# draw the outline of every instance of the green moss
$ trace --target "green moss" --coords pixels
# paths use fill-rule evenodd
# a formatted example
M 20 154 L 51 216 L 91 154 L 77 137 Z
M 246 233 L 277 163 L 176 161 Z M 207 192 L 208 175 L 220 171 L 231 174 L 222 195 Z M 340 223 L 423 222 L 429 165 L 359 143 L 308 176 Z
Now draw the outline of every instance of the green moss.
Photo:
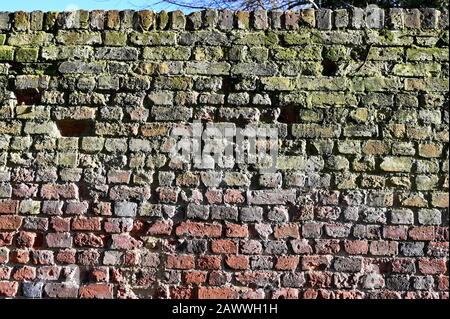
M 80 32 L 74 31 L 59 31 L 57 36 L 57 40 L 59 43 L 71 45 L 84 45 L 101 44 L 101 36 L 99 32 L 95 32 L 81 31 Z
M 16 53 L 16 61 L 19 62 L 33 62 L 37 61 L 39 52 L 39 49 L 37 48 L 19 48 Z
M 143 10 L 138 12 L 139 20 L 140 27 L 144 30 L 148 30 L 153 26 L 155 18 L 154 13 L 153 11 L 147 10 Z
M 311 34 L 310 32 L 300 31 L 293 33 L 288 33 L 284 34 L 283 39 L 284 42 L 288 45 L 296 45 L 309 44 L 312 42 L 311 39 Z
M 176 90 L 185 90 L 189 89 L 192 85 L 192 81 L 190 78 L 180 77 L 173 77 L 171 81 L 171 87 Z
M 274 45 L 278 44 L 278 37 L 277 33 L 273 32 L 268 32 L 264 39 L 264 45 L 270 47 L 274 46 Z
M 17 30 L 24 31 L 28 30 L 29 26 L 29 14 L 25 12 L 21 11 L 14 13 L 14 28 Z
M 350 58 L 350 48 L 342 45 L 332 45 L 334 46 L 329 46 L 325 47 L 323 57 L 326 59 L 333 61 L 346 60 Z
M 264 89 L 268 91 L 287 91 L 294 90 L 295 88 L 295 82 L 291 79 L 293 78 L 275 77 L 267 77 L 265 78 L 261 78 L 261 82 L 264 86 Z
M 253 47 L 251 48 L 250 49 L 249 54 L 252 59 L 258 62 L 263 62 L 268 60 L 268 49 L 263 47 Z
M 0 45 L 4 45 L 6 39 L 6 35 L 4 34 L 0 34 Z
M 296 49 L 298 50 L 298 54 L 297 58 L 301 60 L 321 60 L 322 56 L 321 57 L 321 52 L 322 50 L 320 46 L 314 45 L 309 45 L 302 48 Z
M 144 59 L 153 60 L 188 60 L 191 54 L 190 48 L 186 47 L 145 47 L 143 54 Z
M 47 12 L 44 16 L 43 26 L 43 30 L 49 30 L 53 29 L 54 26 L 57 19 L 58 13 L 59 12 Z
M 105 31 L 104 36 L 104 45 L 109 46 L 125 46 L 127 41 L 127 34 L 122 32 L 116 31 Z
M 175 32 L 165 31 L 163 32 L 132 32 L 130 35 L 130 39 L 131 43 L 138 45 L 150 45 L 154 46 L 165 45 L 176 45 L 176 37 Z
M 335 106 L 342 105 L 357 105 L 357 100 L 354 95 L 336 92 L 310 92 L 307 98 L 307 102 L 309 107 L 313 108 L 322 105 L 331 105 Z
M 384 36 L 385 40 L 391 43 L 392 42 L 393 42 L 395 38 L 393 33 L 389 30 L 382 30 L 380 33 L 380 35 Z
M 80 27 L 83 28 L 83 29 L 88 27 L 89 25 L 89 11 L 85 10 L 81 10 L 79 11 Z
M 14 48 L 9 46 L 0 46 L 0 61 L 13 61 L 14 57 Z
M 278 44 L 278 36 L 276 33 L 272 32 L 268 32 L 267 34 L 264 32 L 251 32 L 247 33 L 238 33 L 237 36 L 236 44 L 246 45 L 251 46 L 261 46 L 272 47 L 277 44 Z
M 17 33 L 11 34 L 8 40 L 8 44 L 12 45 L 13 46 L 44 46 L 51 42 L 53 35 L 45 32 L 39 31 L 40 32 L 28 33 Z
M 394 66 L 393 71 L 392 71 L 394 75 L 401 76 L 413 76 L 415 77 L 420 76 L 418 77 L 425 76 L 432 76 L 433 73 L 437 73 L 441 71 L 441 66 L 438 64 L 410 64 L 406 63 L 404 64 L 398 64 Z
M 276 48 L 278 49 L 273 49 L 273 56 L 275 60 L 287 60 L 289 61 L 294 60 L 297 58 L 298 50 L 293 48 Z
M 242 11 L 237 11 L 236 14 L 238 26 L 241 29 L 248 29 L 250 20 L 249 18 L 250 16 L 248 12 Z
M 160 11 L 158 15 L 158 29 L 163 30 L 167 27 L 169 20 L 169 15 L 167 11 Z

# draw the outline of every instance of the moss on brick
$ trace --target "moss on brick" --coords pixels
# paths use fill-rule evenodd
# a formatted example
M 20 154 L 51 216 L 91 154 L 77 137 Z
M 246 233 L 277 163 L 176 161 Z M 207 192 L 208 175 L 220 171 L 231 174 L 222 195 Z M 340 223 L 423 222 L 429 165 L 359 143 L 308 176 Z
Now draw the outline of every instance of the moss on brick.
M 12 61 L 14 58 L 14 48 L 9 46 L 0 46 L 0 61 Z
M 18 62 L 33 62 L 37 61 L 39 53 L 39 48 L 19 48 L 16 52 L 16 56 L 15 60 Z

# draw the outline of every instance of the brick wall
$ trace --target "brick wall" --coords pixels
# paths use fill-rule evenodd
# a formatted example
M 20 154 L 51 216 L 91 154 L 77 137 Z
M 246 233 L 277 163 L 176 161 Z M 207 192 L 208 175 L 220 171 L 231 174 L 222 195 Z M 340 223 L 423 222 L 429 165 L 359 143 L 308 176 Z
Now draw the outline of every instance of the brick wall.
M 80 11 L 68 13 L 0 13 L 0 297 L 26 298 L 448 298 L 448 152 L 449 130 L 448 94 L 449 54 L 448 12 L 431 9 L 384 10 L 371 6 L 364 9 L 287 12 L 239 12 L 207 10 L 190 14 L 144 11 Z M 196 156 L 192 150 L 213 148 L 218 156 Z M 204 133 L 217 132 L 207 140 L 199 139 Z M 232 137 L 220 135 L 228 129 Z M 250 132 L 256 132 L 259 138 L 252 139 Z M 262 131 L 274 134 L 261 138 Z M 238 130 L 245 138 L 237 140 Z

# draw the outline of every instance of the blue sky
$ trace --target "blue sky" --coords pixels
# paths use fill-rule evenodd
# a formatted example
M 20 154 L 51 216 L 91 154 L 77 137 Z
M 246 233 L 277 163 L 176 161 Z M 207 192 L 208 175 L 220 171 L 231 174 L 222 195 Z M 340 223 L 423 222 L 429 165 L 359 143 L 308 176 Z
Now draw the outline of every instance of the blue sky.
M 16 11 L 20 10 L 27 11 L 39 10 L 44 11 L 58 11 L 78 9 L 92 10 L 97 9 L 109 10 L 114 9 L 118 10 L 127 9 L 132 9 L 136 10 L 143 9 L 151 9 L 156 11 L 165 10 L 171 10 L 178 9 L 173 6 L 170 6 L 166 4 L 161 4 L 150 6 L 149 3 L 156 3 L 161 0 L 0 0 L 0 11 Z

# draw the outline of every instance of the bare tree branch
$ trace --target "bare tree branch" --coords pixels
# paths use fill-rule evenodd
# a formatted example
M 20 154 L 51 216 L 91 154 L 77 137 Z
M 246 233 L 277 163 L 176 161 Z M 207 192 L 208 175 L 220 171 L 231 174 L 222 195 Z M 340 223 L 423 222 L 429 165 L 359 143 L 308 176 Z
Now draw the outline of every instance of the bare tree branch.
M 147 8 L 156 5 L 166 4 L 171 7 L 198 10 L 203 10 L 209 8 L 213 9 L 248 10 L 255 10 L 259 9 L 272 10 L 286 10 L 308 8 L 329 8 L 333 9 L 340 8 L 364 7 L 370 3 L 375 3 L 384 8 L 393 6 L 410 7 L 429 7 L 446 8 L 450 0 L 148 0 L 148 4 Z

